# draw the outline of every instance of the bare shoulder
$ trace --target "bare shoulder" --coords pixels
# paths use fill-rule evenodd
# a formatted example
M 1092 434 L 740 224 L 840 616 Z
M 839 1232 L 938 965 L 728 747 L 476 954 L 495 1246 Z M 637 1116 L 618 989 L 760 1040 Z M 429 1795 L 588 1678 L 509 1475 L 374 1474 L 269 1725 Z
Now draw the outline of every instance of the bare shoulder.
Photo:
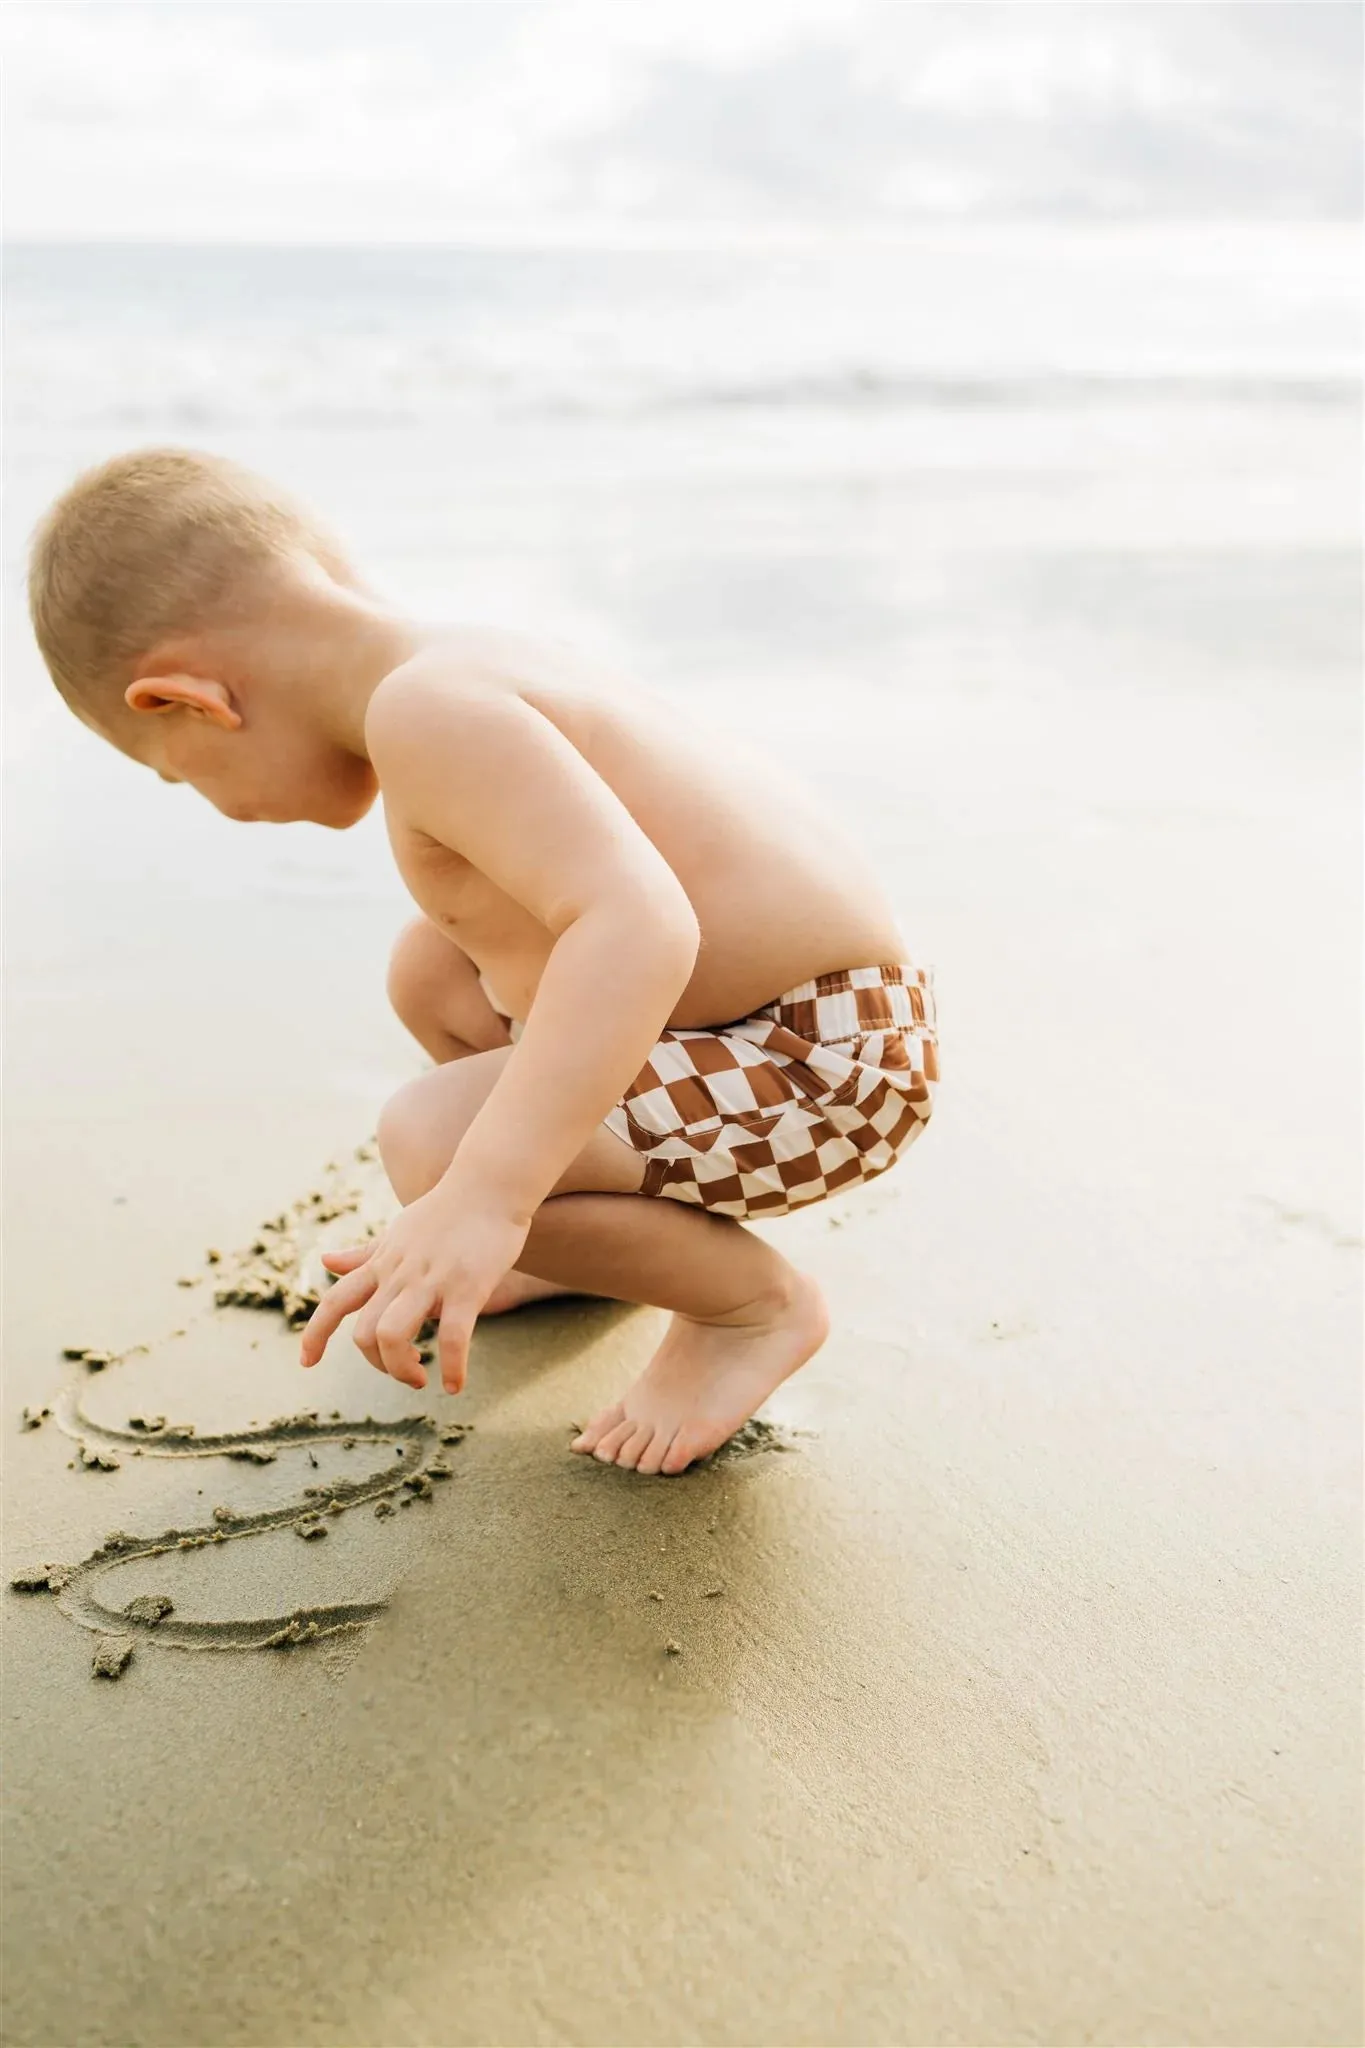
M 434 721 L 444 729 L 501 701 L 519 699 L 559 722 L 559 708 L 571 715 L 596 703 L 619 702 L 629 693 L 625 681 L 599 661 L 560 642 L 482 626 L 442 633 L 381 682 L 366 714 L 366 735 L 378 743 L 399 743 L 431 731 Z
M 457 754 L 470 769 L 484 752 L 505 758 L 504 750 L 533 740 L 535 728 L 554 727 L 576 752 L 591 752 L 591 738 L 604 712 L 618 717 L 631 693 L 625 681 L 592 658 L 560 642 L 478 627 L 441 633 L 382 681 L 366 710 L 366 751 L 391 796 L 404 783 L 424 779 Z
M 515 693 L 515 682 L 502 665 L 485 659 L 453 637 L 427 645 L 387 675 L 373 693 L 366 711 L 365 730 L 368 749 L 377 768 L 386 760 L 399 760 L 442 734 L 451 735 L 476 708 L 493 697 Z

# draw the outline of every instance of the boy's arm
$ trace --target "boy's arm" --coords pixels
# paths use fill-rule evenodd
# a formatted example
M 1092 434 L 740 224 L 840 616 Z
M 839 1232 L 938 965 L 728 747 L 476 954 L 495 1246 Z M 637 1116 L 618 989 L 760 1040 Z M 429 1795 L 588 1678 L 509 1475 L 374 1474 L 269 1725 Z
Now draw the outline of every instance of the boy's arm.
M 380 782 L 404 823 L 455 851 L 541 923 L 555 938 L 528 1020 L 502 1075 L 471 1125 L 441 1186 L 472 1193 L 526 1223 L 643 1065 L 693 971 L 699 939 L 695 913 L 677 877 L 611 790 L 553 724 L 503 685 L 463 687 L 456 696 L 432 673 L 396 676 L 373 701 L 366 734 Z
M 644 1064 L 692 972 L 699 940 L 696 918 L 682 885 L 615 795 L 554 726 L 497 679 L 455 690 L 429 662 L 386 681 L 371 702 L 366 739 L 387 800 L 409 828 L 451 848 L 542 923 L 555 940 L 524 1029 L 497 1082 L 437 1185 L 409 1207 L 321 1301 L 303 1336 L 302 1362 L 315 1365 L 340 1321 L 360 1310 L 355 1342 L 395 1377 L 423 1385 L 411 1337 L 428 1316 L 439 1313 L 441 1379 L 451 1393 L 463 1386 L 470 1330 L 492 1287 L 517 1260 L 536 1209 Z

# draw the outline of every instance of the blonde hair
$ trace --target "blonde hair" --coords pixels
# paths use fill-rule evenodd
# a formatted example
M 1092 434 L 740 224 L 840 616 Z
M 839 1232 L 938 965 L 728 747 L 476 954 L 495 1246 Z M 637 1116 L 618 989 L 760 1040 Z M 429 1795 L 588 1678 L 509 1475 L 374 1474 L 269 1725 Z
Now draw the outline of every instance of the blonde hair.
M 50 508 L 34 534 L 29 565 L 29 610 L 38 645 L 59 692 L 79 712 L 108 711 L 159 643 L 212 622 L 244 579 L 300 555 L 310 557 L 338 582 L 356 588 L 357 579 L 335 541 L 282 493 L 240 466 L 215 455 L 179 448 L 155 448 L 118 455 L 80 476 Z

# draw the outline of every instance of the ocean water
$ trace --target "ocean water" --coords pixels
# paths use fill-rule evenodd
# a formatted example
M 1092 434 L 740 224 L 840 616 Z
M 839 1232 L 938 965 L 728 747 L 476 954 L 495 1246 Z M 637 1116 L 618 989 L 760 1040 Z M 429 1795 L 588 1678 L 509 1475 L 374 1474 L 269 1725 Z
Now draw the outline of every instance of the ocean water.
M 20 418 L 139 434 L 321 425 L 382 430 L 438 421 L 580 414 L 648 418 L 776 408 L 892 411 L 909 406 L 1062 405 L 1111 385 L 1338 394 L 1357 377 L 1359 338 L 1349 233 L 1338 229 L 1014 229 L 929 231 L 902 240 L 733 249 L 14 248 L 7 261 L 8 370 Z

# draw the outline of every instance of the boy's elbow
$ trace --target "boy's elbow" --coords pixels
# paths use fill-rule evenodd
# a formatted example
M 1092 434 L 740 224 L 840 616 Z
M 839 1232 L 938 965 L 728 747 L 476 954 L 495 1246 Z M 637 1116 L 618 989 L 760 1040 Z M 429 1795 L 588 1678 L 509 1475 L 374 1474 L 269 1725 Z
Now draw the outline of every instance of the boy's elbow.
M 628 890 L 614 921 L 628 929 L 624 941 L 632 956 L 642 964 L 651 962 L 660 979 L 682 989 L 691 978 L 701 943 L 701 931 L 694 908 L 681 884 L 670 874 Z
M 682 885 L 671 875 L 622 880 L 564 918 L 549 921 L 551 930 L 561 937 L 575 925 L 597 934 L 597 942 L 616 955 L 626 958 L 639 973 L 671 994 L 680 993 L 691 978 L 702 941 L 697 915 Z
M 640 922 L 659 953 L 671 978 L 677 977 L 680 989 L 690 980 L 701 944 L 701 931 L 694 907 L 680 884 L 674 889 L 660 891 L 645 908 Z

